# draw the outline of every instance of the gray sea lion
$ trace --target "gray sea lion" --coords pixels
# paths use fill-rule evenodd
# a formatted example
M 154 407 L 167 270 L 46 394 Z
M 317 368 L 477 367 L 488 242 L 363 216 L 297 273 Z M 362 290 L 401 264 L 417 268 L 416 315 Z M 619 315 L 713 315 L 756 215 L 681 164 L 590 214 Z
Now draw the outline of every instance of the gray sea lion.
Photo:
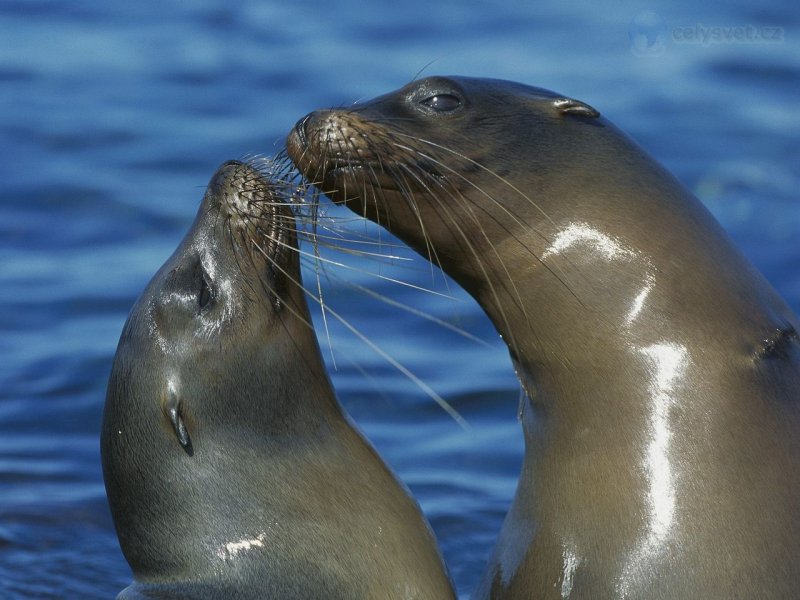
M 797 318 L 755 268 L 740 254 L 708 211 L 652 158 L 587 104 L 540 89 L 498 80 L 431 77 L 349 109 L 313 112 L 299 122 L 288 138 L 288 153 L 303 173 L 334 200 L 379 223 L 443 269 L 479 301 L 506 342 L 526 394 L 519 411 L 527 445 L 518 489 L 476 597 L 483 598 L 796 598 L 800 569 L 800 352 Z
M 249 164 L 228 161 L 212 178 L 193 226 L 170 259 L 160 269 L 136 303 L 121 335 L 108 388 L 101 440 L 105 485 L 121 548 L 134 573 L 134 581 L 119 598 L 349 598 L 451 598 L 455 597 L 434 538 L 416 503 L 346 417 L 335 396 L 321 358 L 301 284 L 293 215 L 282 201 L 281 187 Z

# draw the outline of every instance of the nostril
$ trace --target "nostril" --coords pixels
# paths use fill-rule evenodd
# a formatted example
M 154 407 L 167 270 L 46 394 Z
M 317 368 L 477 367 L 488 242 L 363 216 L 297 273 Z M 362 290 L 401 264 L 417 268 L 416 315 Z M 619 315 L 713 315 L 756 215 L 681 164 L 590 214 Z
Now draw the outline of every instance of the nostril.
M 297 133 L 298 137 L 303 145 L 305 147 L 308 143 L 308 137 L 307 128 L 308 124 L 312 117 L 312 113 L 309 113 L 297 122 L 295 126 L 295 130 Z

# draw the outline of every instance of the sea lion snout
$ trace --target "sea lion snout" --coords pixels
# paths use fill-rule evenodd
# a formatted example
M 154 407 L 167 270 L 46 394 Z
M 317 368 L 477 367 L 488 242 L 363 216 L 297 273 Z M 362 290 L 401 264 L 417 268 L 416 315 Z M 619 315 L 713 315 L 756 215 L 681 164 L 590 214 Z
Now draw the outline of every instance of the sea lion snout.
M 334 110 L 315 111 L 310 113 L 297 122 L 287 141 L 291 156 L 296 156 L 302 163 L 304 155 L 325 157 L 327 171 L 340 167 L 353 167 L 364 163 L 380 170 L 379 157 L 385 155 L 386 147 L 381 154 L 374 149 L 375 134 L 379 132 L 379 126 L 360 117 L 357 112 L 350 110 Z
M 246 222 L 251 219 L 273 219 L 277 211 L 278 201 L 275 195 L 275 190 L 281 186 L 277 183 L 268 184 L 264 175 L 255 166 L 235 160 L 231 160 L 221 165 L 212 177 L 207 188 L 206 199 L 211 208 L 218 206 L 226 215 L 238 222 Z

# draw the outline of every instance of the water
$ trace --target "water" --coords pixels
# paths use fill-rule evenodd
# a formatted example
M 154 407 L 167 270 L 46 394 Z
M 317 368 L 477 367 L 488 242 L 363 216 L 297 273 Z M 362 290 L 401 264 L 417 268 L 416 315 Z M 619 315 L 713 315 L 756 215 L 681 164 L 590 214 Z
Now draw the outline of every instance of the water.
M 675 3 L 661 10 L 642 2 L 623 8 L 614 3 L 468 3 L 411 1 L 387 6 L 301 1 L 279 5 L 273 3 L 205 1 L 195 3 L 3 0 L 0 8 L 0 350 L 0 598 L 110 598 L 131 579 L 119 550 L 106 505 L 99 462 L 98 434 L 106 382 L 119 333 L 132 302 L 187 229 L 209 177 L 220 162 L 252 153 L 273 154 L 294 122 L 312 108 L 345 104 L 399 87 L 419 71 L 508 78 L 556 90 L 588 101 L 628 132 L 696 192 L 795 309 L 800 309 L 800 210 L 798 206 L 800 139 L 800 12 L 792 2 Z M 487 340 L 488 348 L 356 291 L 334 277 L 324 285 L 328 302 L 366 335 L 452 403 L 474 426 L 466 433 L 375 352 L 337 326 L 332 326 L 333 379 L 344 405 L 416 495 L 436 530 L 461 595 L 466 597 L 477 581 L 514 490 L 522 443 L 515 416 L 518 391 L 506 352 L 473 302 L 451 287 L 455 300 L 418 292 L 359 273 L 336 274 L 452 322 Z M 408 265 L 376 268 L 447 293 L 448 287 L 421 261 Z

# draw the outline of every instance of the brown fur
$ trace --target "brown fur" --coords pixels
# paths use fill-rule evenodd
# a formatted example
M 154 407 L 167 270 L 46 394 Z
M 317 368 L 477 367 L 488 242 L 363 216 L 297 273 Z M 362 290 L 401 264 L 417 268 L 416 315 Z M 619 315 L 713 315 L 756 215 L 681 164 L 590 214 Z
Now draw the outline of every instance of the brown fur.
M 454 594 L 432 533 L 412 498 L 342 412 L 324 368 L 302 288 L 292 217 L 279 186 L 249 165 L 233 162 L 223 165 L 212 180 L 192 228 L 137 301 L 122 333 L 108 389 L 102 433 L 103 469 L 109 501 L 122 550 L 134 573 L 134 582 L 119 598 L 375 598 L 453 598 Z
M 449 274 L 477 299 L 506 341 L 529 398 L 521 413 L 527 448 L 518 487 L 477 598 L 787 598 L 795 596 L 800 573 L 800 355 L 796 318 L 763 277 L 744 259 L 706 209 L 640 148 L 588 105 L 537 88 L 496 80 L 432 77 L 349 109 L 314 112 L 299 122 L 287 141 L 290 158 L 330 198 L 381 224 Z

